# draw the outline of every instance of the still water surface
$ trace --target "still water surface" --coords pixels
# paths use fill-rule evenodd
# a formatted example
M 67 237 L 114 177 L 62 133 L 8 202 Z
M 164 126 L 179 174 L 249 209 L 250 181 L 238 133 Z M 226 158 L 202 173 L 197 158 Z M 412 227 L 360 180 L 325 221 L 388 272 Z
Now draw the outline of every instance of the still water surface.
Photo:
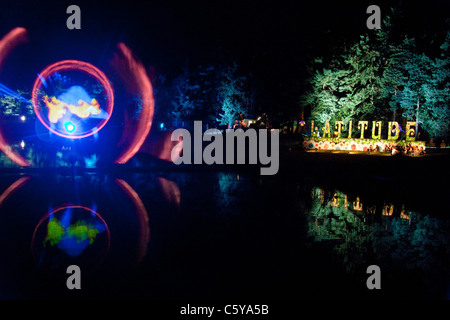
M 32 298 L 116 298 L 185 299 L 238 299 L 371 298 L 448 298 L 450 290 L 450 218 L 444 213 L 447 199 L 413 199 L 393 197 L 378 191 L 348 188 L 345 183 L 321 184 L 315 179 L 297 176 L 263 177 L 233 172 L 162 172 L 150 173 L 64 175 L 60 174 L 3 174 L 0 181 L 0 297 L 4 299 Z M 366 288 L 366 268 L 373 263 L 381 267 L 382 289 L 375 292 Z M 68 290 L 66 268 L 73 263 L 81 267 L 81 290 Z

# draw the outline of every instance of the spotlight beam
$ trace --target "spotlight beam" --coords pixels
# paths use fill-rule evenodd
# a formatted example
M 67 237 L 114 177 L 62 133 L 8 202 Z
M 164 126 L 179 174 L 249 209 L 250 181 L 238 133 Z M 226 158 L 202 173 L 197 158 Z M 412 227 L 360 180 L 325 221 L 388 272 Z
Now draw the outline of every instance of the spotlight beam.
M 6 86 L 0 83 L 0 95 L 13 97 L 14 98 L 23 102 L 31 104 L 31 100 L 26 99 L 16 92 L 12 90 Z

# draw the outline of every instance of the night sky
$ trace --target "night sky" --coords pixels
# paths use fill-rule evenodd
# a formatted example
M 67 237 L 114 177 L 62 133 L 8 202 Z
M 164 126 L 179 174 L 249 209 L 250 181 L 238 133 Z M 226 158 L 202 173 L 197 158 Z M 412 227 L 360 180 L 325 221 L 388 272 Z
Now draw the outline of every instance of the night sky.
M 71 58 L 88 61 L 100 67 L 107 65 L 118 42 L 124 41 L 143 62 L 148 69 L 153 81 L 161 74 L 169 78 L 181 72 L 181 68 L 187 64 L 193 65 L 238 62 L 242 72 L 258 82 L 261 92 L 265 92 L 265 97 L 284 110 L 292 110 L 298 107 L 302 80 L 307 76 L 306 67 L 313 57 L 330 55 L 334 46 L 358 39 L 359 35 L 371 31 L 366 28 L 366 8 L 371 4 L 379 4 L 383 18 L 393 6 L 399 10 L 399 21 L 396 27 L 402 32 L 407 32 L 426 44 L 437 40 L 432 37 L 442 37 L 446 18 L 450 9 L 450 2 L 442 0 L 422 1 L 313 1 L 309 2 L 301 1 L 169 1 L 165 0 L 137 1 L 92 1 L 60 1 L 56 2 L 34 1 L 3 1 L 0 5 L 0 31 L 3 35 L 16 26 L 24 26 L 28 31 L 32 40 L 28 46 L 11 59 L 16 65 L 20 59 L 21 70 L 15 69 L 18 78 L 23 73 L 26 78 L 29 71 L 35 74 L 46 65 L 60 59 Z M 66 7 L 76 3 L 81 9 L 81 30 L 67 30 L 66 25 Z

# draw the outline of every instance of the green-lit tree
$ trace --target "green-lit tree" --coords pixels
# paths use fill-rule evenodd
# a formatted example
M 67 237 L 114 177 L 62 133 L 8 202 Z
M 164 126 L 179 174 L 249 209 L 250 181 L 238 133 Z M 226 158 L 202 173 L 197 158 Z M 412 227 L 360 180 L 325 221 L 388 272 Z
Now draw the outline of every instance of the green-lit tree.
M 218 79 L 216 67 L 208 65 L 204 66 L 200 65 L 194 66 L 190 66 L 186 65 L 183 69 L 182 73 L 178 75 L 172 80 L 163 85 L 156 88 L 156 94 L 159 102 L 167 112 L 168 120 L 173 120 L 177 122 L 184 121 L 200 120 L 209 123 L 215 121 L 214 112 L 214 105 L 217 101 L 217 95 Z
M 220 73 L 220 83 L 217 89 L 218 101 L 216 104 L 216 111 L 218 115 L 217 120 L 219 124 L 224 125 L 231 126 L 234 120 L 238 120 L 239 114 L 246 114 L 247 110 L 248 100 L 245 89 L 246 81 L 246 77 L 238 75 L 237 71 L 238 67 L 235 62 L 233 65 L 224 67 Z
M 359 41 L 350 45 L 346 45 L 327 62 L 320 58 L 315 60 L 314 74 L 311 78 L 311 90 L 302 96 L 301 105 L 311 107 L 311 116 L 319 126 L 326 121 L 372 120 L 393 121 L 416 121 L 416 135 L 419 131 L 419 126 L 433 138 L 449 136 L 450 120 L 449 98 L 450 94 L 450 67 L 449 48 L 450 38 L 449 34 L 441 48 L 442 53 L 440 57 L 433 57 L 420 51 L 415 45 L 414 39 L 403 36 L 395 38 L 403 41 L 397 41 L 392 37 L 390 18 L 386 17 L 382 29 L 360 37 Z
M 373 33 L 361 36 L 358 42 L 343 47 L 342 51 L 334 55 L 327 65 L 323 59 L 315 59 L 315 73 L 311 80 L 311 90 L 302 97 L 301 104 L 312 108 L 311 116 L 321 125 L 326 121 L 365 119 L 369 120 L 373 119 L 382 120 L 388 116 L 386 109 L 381 107 L 383 98 L 381 94 L 383 86 L 383 75 L 394 63 L 394 47 L 387 44 L 389 37 L 389 18 L 385 22 L 386 28 Z
M 218 66 L 214 65 L 190 65 L 186 64 L 181 73 L 164 84 L 156 87 L 155 91 L 159 107 L 164 109 L 168 120 L 177 121 L 175 122 L 199 120 L 210 126 L 218 125 L 230 125 L 238 118 L 239 114 L 246 114 L 248 102 L 247 92 L 249 91 L 247 85 L 247 78 L 238 74 L 238 66 L 235 62 L 234 64 Z
M 190 74 L 187 68 L 183 68 L 183 74 L 174 79 L 172 88 L 173 92 L 173 99 L 171 102 L 171 109 L 170 116 L 174 121 L 188 120 L 192 113 L 195 108 L 195 104 L 192 98 L 193 92 L 199 89 L 197 85 L 193 84 L 190 78 Z
M 408 40 L 407 49 L 403 50 L 396 64 L 396 69 L 400 75 L 396 82 L 398 89 L 395 96 L 391 96 L 390 105 L 402 110 L 402 114 L 407 120 L 416 121 L 416 134 L 417 136 L 419 124 L 433 138 L 449 136 L 450 130 L 450 108 L 449 104 L 450 96 L 450 59 L 448 56 L 449 51 L 450 33 L 448 33 L 445 42 L 441 47 L 442 53 L 440 57 L 432 58 L 423 53 L 417 52 L 414 41 Z
M 199 65 L 194 68 L 190 75 L 191 81 L 196 86 L 196 90 L 192 91 L 191 98 L 195 103 L 195 108 L 193 111 L 193 116 L 195 120 L 201 120 L 207 124 L 212 124 L 215 122 L 214 107 L 217 101 L 217 89 L 219 84 L 218 69 L 212 65 Z

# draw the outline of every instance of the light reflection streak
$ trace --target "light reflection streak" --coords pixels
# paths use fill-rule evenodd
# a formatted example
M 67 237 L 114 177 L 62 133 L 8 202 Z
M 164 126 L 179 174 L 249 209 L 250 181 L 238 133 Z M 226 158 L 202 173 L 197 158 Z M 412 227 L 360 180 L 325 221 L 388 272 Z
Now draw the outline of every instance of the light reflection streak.
M 139 221 L 140 229 L 140 233 L 138 251 L 137 262 L 139 262 L 143 259 L 146 254 L 148 245 L 150 238 L 150 230 L 148 214 L 142 201 L 136 191 L 125 181 L 121 179 L 116 179 L 116 182 L 119 186 L 129 197 L 132 201 L 137 211 L 137 216 Z
M 30 179 L 30 177 L 21 177 L 9 186 L 0 196 L 0 207 L 3 205 L 4 201 L 8 199 L 13 193 L 25 185 Z
M 180 207 L 181 197 L 181 192 L 176 183 L 165 178 L 160 177 L 159 176 L 158 181 L 160 184 L 166 201 L 173 204 L 178 208 Z

